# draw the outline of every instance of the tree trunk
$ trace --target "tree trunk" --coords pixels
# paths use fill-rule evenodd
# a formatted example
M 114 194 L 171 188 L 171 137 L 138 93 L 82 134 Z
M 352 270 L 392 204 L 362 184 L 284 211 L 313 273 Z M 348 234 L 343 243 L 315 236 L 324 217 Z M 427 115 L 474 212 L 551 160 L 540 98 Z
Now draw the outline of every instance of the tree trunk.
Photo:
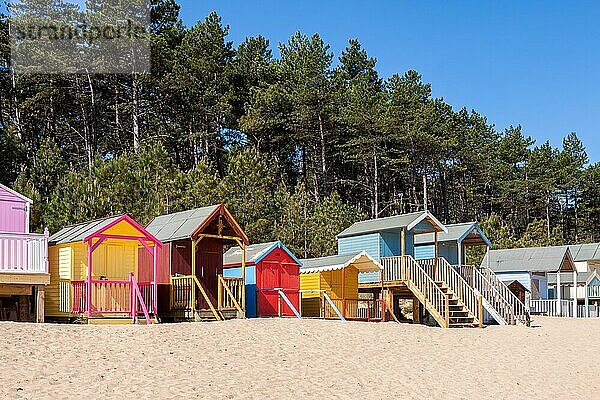
M 138 110 L 139 106 L 138 93 L 138 85 L 137 74 L 134 73 L 132 76 L 132 113 L 133 145 L 134 153 L 138 151 L 140 145 L 139 126 L 139 119 Z
M 428 185 L 427 178 L 426 169 L 424 166 L 422 175 L 423 183 L 423 197 L 424 211 L 428 211 L 428 206 L 429 202 L 428 195 Z
M 374 159 L 374 218 L 378 218 L 379 214 L 379 190 L 378 179 L 379 181 L 378 174 L 378 165 L 377 156 L 375 152 Z

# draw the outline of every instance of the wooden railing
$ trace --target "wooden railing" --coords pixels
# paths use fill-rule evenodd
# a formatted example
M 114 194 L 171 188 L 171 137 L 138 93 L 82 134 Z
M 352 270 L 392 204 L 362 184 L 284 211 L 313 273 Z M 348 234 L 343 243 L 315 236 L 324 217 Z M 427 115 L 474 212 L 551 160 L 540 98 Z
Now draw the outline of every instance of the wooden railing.
M 459 273 L 453 267 L 445 258 L 440 257 L 436 260 L 432 260 L 433 268 L 433 276 L 434 280 L 444 282 L 460 300 L 465 306 L 469 312 L 475 319 L 474 323 L 479 324 L 483 321 L 483 312 L 481 308 L 480 296 Z
M 171 276 L 171 310 L 195 312 L 198 306 L 197 301 L 197 290 L 208 305 L 216 320 L 221 321 L 222 317 L 208 295 L 208 293 L 197 277 L 190 275 L 184 276 Z
M 465 280 L 471 283 L 472 285 L 496 311 L 507 324 L 514 324 L 518 322 L 529 327 L 531 321 L 529 308 L 504 284 L 492 270 L 484 266 L 480 268 L 473 266 L 456 267 Z
M 559 314 L 558 309 L 558 300 L 549 299 L 542 299 L 538 300 L 531 300 L 531 314 L 541 314 L 554 317 L 573 317 L 573 302 L 570 300 L 561 300 L 561 309 Z
M 146 282 L 142 283 L 138 283 L 139 288 L 143 299 L 144 304 L 149 308 L 152 309 L 154 314 L 156 314 L 157 310 L 154 310 L 154 303 L 155 305 L 154 296 L 154 287 L 153 282 Z M 138 306 L 138 312 L 141 312 L 141 303 L 139 308 Z
M 91 302 L 94 313 L 101 314 L 130 314 L 132 309 L 131 306 L 131 282 L 126 280 L 92 280 Z
M 71 281 L 70 283 L 69 292 L 63 292 L 65 288 L 63 284 L 61 287 L 61 303 L 63 303 L 63 306 L 68 306 L 71 308 L 69 310 L 65 309 L 60 311 L 70 312 L 74 314 L 82 314 L 86 312 L 87 296 L 87 281 Z M 66 299 L 62 299 L 63 294 L 65 297 L 70 295 L 71 287 L 72 289 L 72 297 L 70 302 Z
M 218 281 L 219 279 L 218 296 L 218 310 L 237 310 L 240 314 L 242 318 L 245 318 L 245 312 L 243 309 L 242 304 L 244 304 L 243 299 L 242 301 L 245 292 L 244 287 L 245 283 L 243 278 L 225 277 L 219 274 Z
M 0 273 L 17 273 L 48 274 L 48 231 L 46 230 L 44 234 L 33 234 L 0 232 Z
M 600 286 L 588 286 L 588 297 L 591 298 L 600 298 Z
M 136 281 L 133 273 L 130 273 L 130 281 L 131 303 L 131 309 L 130 314 L 134 321 L 135 322 L 138 313 L 138 309 L 142 312 L 145 318 L 146 325 L 150 325 L 152 323 L 149 314 L 148 310 L 139 286 Z
M 194 303 L 195 297 L 193 294 L 195 287 L 193 276 L 173 276 L 171 279 L 171 310 L 194 310 L 195 306 Z
M 329 319 L 327 318 L 339 319 L 343 321 L 347 321 L 340 310 L 329 296 L 326 290 L 313 290 L 310 289 L 306 290 L 299 290 L 300 297 L 300 304 L 302 309 L 302 294 L 305 293 L 318 294 L 319 298 L 320 318 Z M 302 315 L 302 310 L 299 310 L 301 315 Z
M 584 305 L 578 305 L 578 318 L 600 318 L 600 306 L 594 305 L 588 305 L 587 308 L 587 312 L 586 310 L 586 306 Z
M 132 273 L 130 273 L 130 280 L 91 280 L 91 305 L 90 309 L 92 316 L 97 315 L 119 315 L 130 316 L 135 320 L 139 311 L 143 313 L 148 324 L 150 323 L 149 313 L 146 304 L 153 299 L 153 288 L 151 284 L 148 290 L 144 285 L 144 291 L 147 292 L 146 296 L 136 281 Z M 70 281 L 71 288 L 70 299 L 71 308 L 70 312 L 73 314 L 84 314 L 87 312 L 88 290 L 88 281 Z M 61 309 L 69 303 L 69 299 L 63 299 L 65 287 L 65 282 L 60 282 L 61 298 Z
M 373 322 L 380 322 L 384 320 L 385 316 L 385 305 L 383 300 L 379 299 L 348 299 L 332 298 L 332 300 L 335 305 L 341 312 L 345 319 L 349 320 Z M 326 318 L 337 318 L 331 307 L 326 307 Z
M 398 256 L 394 257 L 388 257 L 380 259 L 385 272 L 389 271 L 395 279 L 404 281 L 407 286 L 431 314 L 441 327 L 450 327 L 450 302 L 449 295 L 445 294 L 432 278 L 419 264 L 416 260 L 410 256 Z M 384 275 L 385 280 L 388 280 L 387 275 Z
M 383 268 L 384 274 L 383 272 L 385 282 L 399 281 L 403 281 L 402 268 L 402 256 L 395 256 L 393 257 L 387 257 L 381 259 L 381 264 Z

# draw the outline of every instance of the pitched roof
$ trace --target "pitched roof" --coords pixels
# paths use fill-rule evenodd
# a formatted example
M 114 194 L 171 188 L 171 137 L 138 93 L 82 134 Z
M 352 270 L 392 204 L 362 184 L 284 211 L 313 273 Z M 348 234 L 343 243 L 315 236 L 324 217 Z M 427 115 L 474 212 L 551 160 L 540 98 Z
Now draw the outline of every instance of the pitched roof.
M 442 232 L 438 234 L 438 242 L 457 242 L 465 240 L 469 235 L 475 232 L 482 242 L 490 246 L 491 248 L 492 244 L 485 235 L 476 222 L 470 222 L 468 223 L 454 224 L 446 225 L 448 232 Z M 431 244 L 435 242 L 434 234 L 430 233 L 426 234 L 415 235 L 415 244 Z
M 339 238 L 348 237 L 391 230 L 396 230 L 402 228 L 409 230 L 416 228 L 421 221 L 428 220 L 437 231 L 447 232 L 446 227 L 440 222 L 433 215 L 427 211 L 424 212 L 419 212 L 363 221 L 355 223 L 336 236 Z
M 147 225 L 146 229 L 157 238 L 164 243 L 178 240 L 191 238 L 192 235 L 203 223 L 220 205 L 214 205 L 205 207 L 173 213 L 156 217 Z
M 53 245 L 64 244 L 83 241 L 88 236 L 93 233 L 106 227 L 120 218 L 122 216 L 113 216 L 111 217 L 84 222 L 68 226 L 63 228 L 49 237 L 49 245 Z
M 558 247 L 527 248 L 492 250 L 487 253 L 482 262 L 482 266 L 488 266 L 495 272 L 554 272 L 574 269 L 574 264 L 572 256 L 567 246 L 556 246 Z
M 255 264 L 259 262 L 275 248 L 280 248 L 287 252 L 299 265 L 303 265 L 288 248 L 280 241 L 276 241 L 272 242 L 251 245 L 246 247 L 246 264 Z M 236 265 L 241 265 L 242 249 L 238 246 L 234 246 L 224 253 L 223 258 L 223 266 Z
M 570 245 L 569 248 L 576 262 L 582 262 L 596 260 L 600 260 L 600 243 L 594 243 L 590 244 Z
M 516 284 L 520 286 L 523 289 L 528 292 L 531 292 L 531 290 L 526 287 L 518 280 L 513 279 L 503 280 L 502 277 L 499 277 L 502 282 L 507 286 L 512 286 L 510 285 Z
M 596 270 L 591 271 L 583 272 L 578 272 L 577 276 L 577 280 L 578 284 L 585 284 L 590 282 L 596 278 L 600 280 L 600 276 Z M 561 273 L 561 285 L 573 285 L 573 272 L 568 272 L 566 273 Z M 557 273 L 549 273 L 548 276 L 548 285 L 556 285 L 557 279 Z
M 9 196 L 13 196 L 18 198 L 30 204 L 33 204 L 33 200 L 4 185 L 0 184 L 0 193 L 3 189 Z
M 300 273 L 307 273 L 320 272 L 343 269 L 351 265 L 359 270 L 359 272 L 368 272 L 379 271 L 383 269 L 381 265 L 369 256 L 367 252 L 361 251 L 363 252 L 338 255 L 316 258 L 300 260 L 302 264 L 300 269 Z

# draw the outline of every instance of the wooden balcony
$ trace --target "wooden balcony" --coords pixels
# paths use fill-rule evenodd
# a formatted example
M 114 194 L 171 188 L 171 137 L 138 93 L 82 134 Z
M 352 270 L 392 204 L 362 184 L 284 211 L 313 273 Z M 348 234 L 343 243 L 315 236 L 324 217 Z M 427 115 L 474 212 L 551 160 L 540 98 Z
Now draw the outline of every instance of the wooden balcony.
M 44 285 L 49 284 L 50 278 L 48 268 L 48 231 L 43 234 L 17 233 L 0 232 L 0 284 Z

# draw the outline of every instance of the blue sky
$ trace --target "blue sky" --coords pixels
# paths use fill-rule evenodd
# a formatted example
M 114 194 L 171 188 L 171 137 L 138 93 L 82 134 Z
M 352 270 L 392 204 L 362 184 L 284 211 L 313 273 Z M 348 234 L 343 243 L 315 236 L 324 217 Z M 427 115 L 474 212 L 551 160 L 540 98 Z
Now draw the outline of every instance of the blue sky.
M 463 1 L 455 2 L 427 1 L 301 0 L 292 1 L 282 0 L 179 0 L 185 25 L 192 25 L 214 10 L 222 16 L 224 23 L 230 25 L 230 40 L 237 44 L 247 36 L 261 34 L 271 40 L 272 46 L 288 39 L 297 29 L 309 35 L 318 32 L 338 56 L 349 38 L 359 38 L 368 52 L 378 60 L 377 68 L 383 77 L 410 69 L 419 71 L 426 82 L 432 83 L 434 96 L 443 98 L 456 109 L 466 106 L 483 114 L 501 130 L 510 125 L 522 125 L 525 133 L 541 143 L 549 139 L 557 147 L 569 132 L 575 131 L 584 142 L 591 160 L 600 161 L 600 35 L 600 2 L 516 1 Z

